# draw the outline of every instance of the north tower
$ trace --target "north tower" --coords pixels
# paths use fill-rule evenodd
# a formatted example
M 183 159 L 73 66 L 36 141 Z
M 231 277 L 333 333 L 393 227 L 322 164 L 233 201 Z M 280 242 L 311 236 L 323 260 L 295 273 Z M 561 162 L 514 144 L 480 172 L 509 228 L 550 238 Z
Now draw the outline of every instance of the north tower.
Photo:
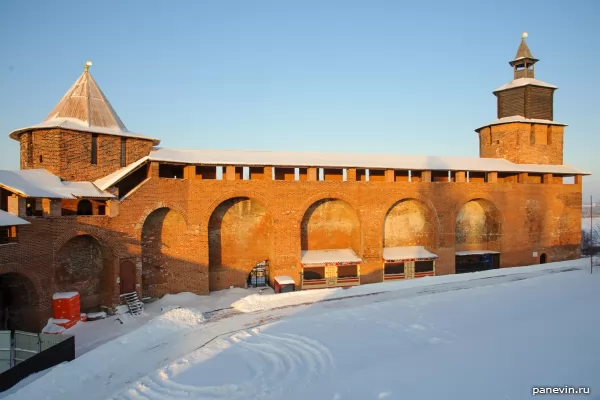
M 524 33 L 515 57 L 508 63 L 513 69 L 513 80 L 497 89 L 493 92 L 497 99 L 497 119 L 491 123 L 476 129 L 479 135 L 480 145 L 480 158 L 503 158 L 515 163 L 526 164 L 548 164 L 559 165 L 563 164 L 563 137 L 565 124 L 560 123 L 553 120 L 553 98 L 556 86 L 535 79 L 535 65 L 539 60 L 534 58 L 525 40 L 528 34 Z

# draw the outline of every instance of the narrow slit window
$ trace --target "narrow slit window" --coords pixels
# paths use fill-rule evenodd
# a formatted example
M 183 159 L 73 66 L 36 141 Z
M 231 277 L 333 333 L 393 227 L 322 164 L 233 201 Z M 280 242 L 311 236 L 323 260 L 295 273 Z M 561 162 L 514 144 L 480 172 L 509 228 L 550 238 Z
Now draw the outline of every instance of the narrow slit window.
M 121 138 L 120 157 L 120 165 L 121 167 L 125 167 L 127 164 L 127 157 L 126 142 L 126 138 Z
M 91 164 L 93 165 L 97 165 L 97 143 L 98 135 L 96 134 L 92 134 L 91 151 Z

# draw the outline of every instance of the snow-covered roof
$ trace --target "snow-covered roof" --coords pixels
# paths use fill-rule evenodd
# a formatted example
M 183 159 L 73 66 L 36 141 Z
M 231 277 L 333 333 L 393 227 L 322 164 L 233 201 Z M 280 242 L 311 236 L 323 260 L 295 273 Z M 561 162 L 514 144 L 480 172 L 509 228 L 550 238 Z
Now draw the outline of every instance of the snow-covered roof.
M 102 190 L 106 190 L 107 189 L 142 166 L 148 159 L 148 155 L 139 160 L 108 175 L 95 181 L 94 184 L 95 185 Z
M 0 170 L 0 186 L 19 195 L 26 197 L 34 197 L 72 199 L 80 197 L 99 198 L 115 198 L 113 194 L 100 190 L 92 182 L 75 182 L 63 181 L 58 177 L 43 169 L 34 169 L 30 170 L 17 170 L 13 171 L 5 170 Z
M 488 124 L 481 126 L 474 130 L 477 132 L 486 127 L 494 125 L 499 125 L 509 123 L 521 122 L 522 123 L 535 123 L 548 125 L 567 126 L 567 124 L 562 123 L 550 120 L 536 119 L 531 119 L 518 115 L 512 116 L 497 119 Z
M 275 279 L 279 284 L 295 284 L 295 281 L 289 276 L 276 276 Z
M 302 250 L 301 264 L 306 265 L 320 265 L 334 263 L 359 263 L 363 261 L 356 255 L 352 249 L 330 249 L 326 250 Z
M 460 251 L 455 253 L 456 256 L 460 256 L 479 255 L 499 254 L 501 253 L 497 251 L 487 250 L 471 250 L 469 251 Z
M 19 134 L 26 130 L 49 128 L 60 128 L 108 135 L 112 135 L 152 140 L 155 146 L 159 144 L 160 140 L 133 133 L 128 130 L 88 70 L 89 66 L 85 65 L 84 71 L 53 109 L 42 123 L 15 130 L 8 135 L 11 139 L 19 140 Z
M 383 259 L 386 261 L 399 261 L 403 260 L 424 259 L 431 259 L 438 258 L 437 255 L 428 251 L 422 246 L 400 246 L 398 247 L 385 247 L 383 250 Z
M 10 226 L 25 225 L 30 224 L 29 222 L 25 220 L 20 218 L 14 214 L 3 210 L 0 210 L 0 226 Z
M 148 158 L 152 161 L 157 161 L 204 165 L 277 166 L 306 167 L 387 169 L 412 170 L 471 171 L 550 173 L 568 175 L 588 175 L 591 174 L 567 165 L 518 164 L 499 158 L 461 157 L 389 154 L 322 153 L 314 152 L 301 152 L 246 150 L 215 150 L 201 149 L 197 150 L 158 148 L 151 152 Z
M 542 81 L 532 78 L 518 78 L 494 90 L 493 93 L 514 88 L 530 85 L 550 88 L 554 89 L 558 89 L 558 87 Z
M 91 126 L 80 120 L 71 118 L 54 118 L 38 124 L 29 126 L 12 131 L 9 135 L 9 137 L 15 140 L 19 140 L 19 134 L 25 131 L 40 129 L 60 128 L 68 130 L 80 131 L 100 134 L 150 140 L 156 145 L 160 144 L 160 139 L 151 138 L 140 134 L 122 130 L 115 128 L 111 128 L 95 126 Z

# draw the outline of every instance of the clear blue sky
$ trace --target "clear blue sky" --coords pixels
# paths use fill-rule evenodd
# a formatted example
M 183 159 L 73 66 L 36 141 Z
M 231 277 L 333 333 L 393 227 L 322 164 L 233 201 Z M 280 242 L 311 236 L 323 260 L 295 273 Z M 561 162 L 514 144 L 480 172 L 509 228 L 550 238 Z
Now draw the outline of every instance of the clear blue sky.
M 13 129 L 41 122 L 80 74 L 87 58 L 93 60 L 92 74 L 130 131 L 160 138 L 164 147 L 292 150 L 478 156 L 478 141 L 474 128 L 496 119 L 496 105 L 492 90 L 513 79 L 508 61 L 514 57 L 523 31 L 529 32 L 528 44 L 534 56 L 541 60 L 536 66 L 536 78 L 560 86 L 555 96 L 555 120 L 569 124 L 565 136 L 565 163 L 596 174 L 584 180 L 586 197 L 591 192 L 600 200 L 599 118 L 600 108 L 600 2 L 594 0 L 505 2 L 501 1 L 315 1 L 28 1 L 4 0 L 0 6 L 0 169 L 18 169 L 19 145 L 6 136 Z

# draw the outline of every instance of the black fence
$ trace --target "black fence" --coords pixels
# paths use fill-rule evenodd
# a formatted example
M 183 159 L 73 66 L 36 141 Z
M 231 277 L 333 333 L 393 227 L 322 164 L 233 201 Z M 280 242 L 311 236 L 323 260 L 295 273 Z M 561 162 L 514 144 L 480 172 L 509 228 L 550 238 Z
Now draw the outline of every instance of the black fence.
M 75 359 L 75 337 L 64 335 L 33 334 L 24 332 L 14 331 L 10 331 L 10 349 L 2 348 L 5 352 L 9 354 L 9 362 L 10 368 L 0 373 L 0 392 L 8 390 L 22 380 L 33 374 L 55 366 L 63 362 L 68 362 Z M 17 338 L 19 334 L 30 337 L 28 349 L 20 348 Z M 18 354 L 30 353 L 24 357 Z

